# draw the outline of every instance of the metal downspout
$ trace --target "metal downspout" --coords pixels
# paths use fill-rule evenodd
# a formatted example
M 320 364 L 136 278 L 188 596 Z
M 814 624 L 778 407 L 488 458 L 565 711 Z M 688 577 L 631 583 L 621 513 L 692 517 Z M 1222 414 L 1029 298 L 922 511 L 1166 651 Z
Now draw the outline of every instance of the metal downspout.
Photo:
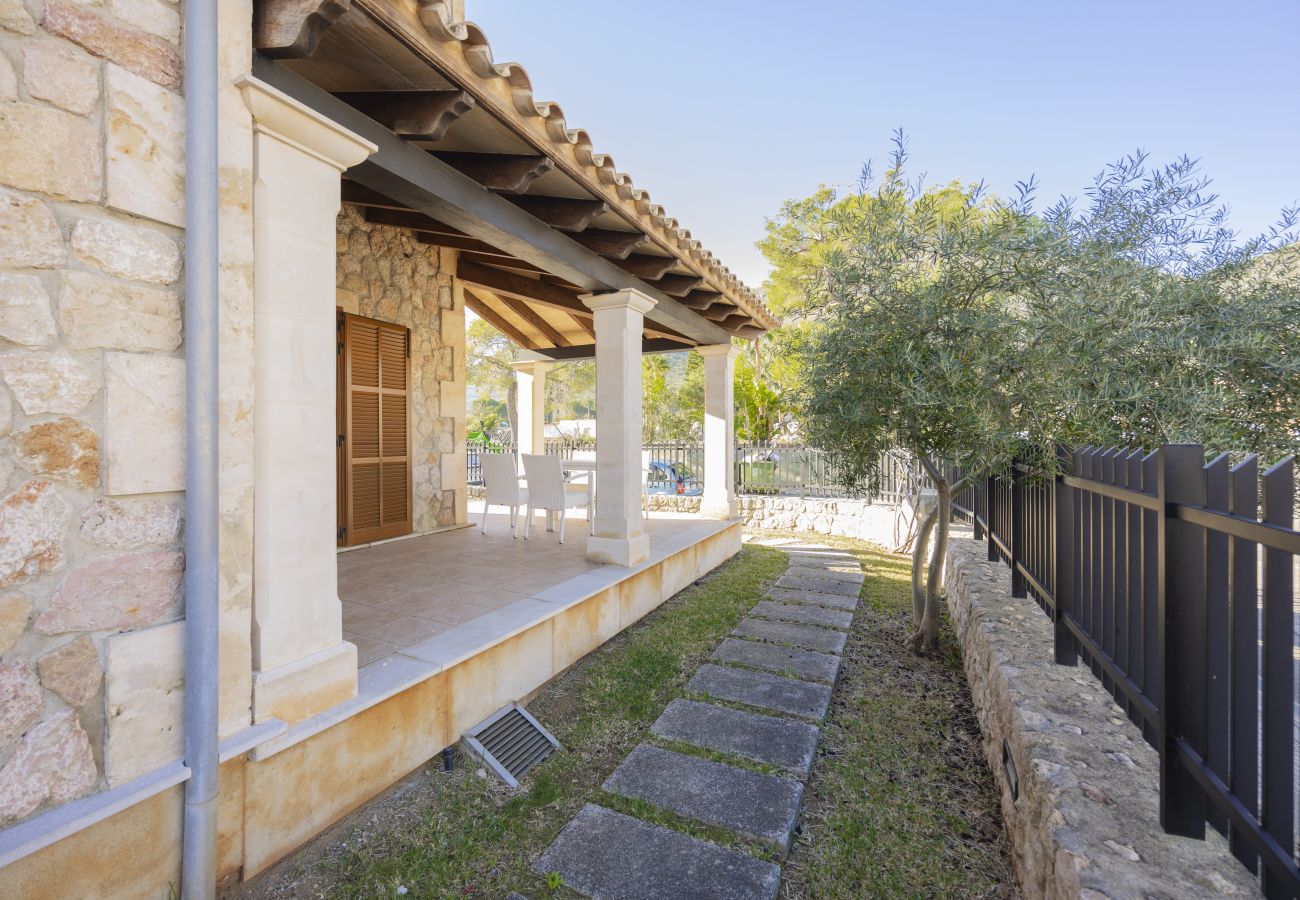
M 191 774 L 185 786 L 181 883 L 181 896 L 187 900 L 215 897 L 219 747 L 218 724 L 218 281 L 219 251 L 218 222 L 217 0 L 186 0 L 184 5 L 185 157 L 185 298 L 186 426 L 185 566 L 184 580 L 186 636 L 184 757 Z

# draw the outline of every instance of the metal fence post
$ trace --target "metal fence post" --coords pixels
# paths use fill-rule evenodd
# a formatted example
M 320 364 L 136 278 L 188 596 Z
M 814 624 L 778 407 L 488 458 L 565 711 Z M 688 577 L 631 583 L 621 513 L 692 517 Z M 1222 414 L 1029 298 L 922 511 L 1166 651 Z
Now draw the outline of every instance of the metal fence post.
M 1053 589 L 1054 659 L 1059 665 L 1077 665 L 1078 657 L 1077 646 L 1066 620 L 1067 615 L 1076 616 L 1076 590 L 1075 577 L 1079 547 L 1076 534 L 1075 502 L 1076 490 L 1065 482 L 1065 474 L 1073 475 L 1073 452 L 1063 447 L 1058 450 L 1058 460 L 1063 472 L 1056 474 L 1054 482 L 1054 498 L 1053 545 L 1055 568 Z
M 1025 558 L 1025 538 L 1026 502 L 1024 486 L 1024 476 L 1018 461 L 1013 460 L 1010 466 L 1011 482 L 1011 524 L 1010 547 L 1011 587 L 1012 597 L 1023 598 L 1027 597 L 1027 580 L 1019 569 Z
M 997 547 L 993 537 L 998 527 L 997 520 L 997 507 L 996 478 L 991 475 L 986 478 L 987 512 L 987 530 L 988 534 L 987 549 L 987 557 L 989 561 L 996 562 L 1000 560 Z
M 1177 742 L 1182 739 L 1203 752 L 1207 734 L 1205 626 L 1206 620 L 1205 531 L 1176 518 L 1177 506 L 1204 507 L 1206 495 L 1203 448 L 1198 445 L 1165 445 L 1160 449 L 1157 473 L 1157 496 L 1161 506 L 1157 516 L 1157 596 L 1161 682 L 1156 695 L 1159 719 L 1157 748 L 1160 759 L 1160 822 L 1166 832 L 1202 840 L 1205 834 L 1206 798 L 1192 775 L 1178 757 Z

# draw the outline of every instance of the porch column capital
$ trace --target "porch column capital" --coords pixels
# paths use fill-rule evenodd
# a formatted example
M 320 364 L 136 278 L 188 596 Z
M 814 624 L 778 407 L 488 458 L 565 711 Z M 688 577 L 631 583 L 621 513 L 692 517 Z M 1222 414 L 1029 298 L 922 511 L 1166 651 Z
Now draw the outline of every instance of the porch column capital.
M 376 145 L 321 115 L 302 103 L 251 75 L 246 75 L 236 83 L 253 118 L 255 132 L 273 137 L 341 171 L 358 164 L 377 151 Z
M 740 348 L 730 343 L 724 344 L 700 345 L 694 348 L 695 352 L 701 356 L 707 358 L 725 356 L 730 359 L 734 360 L 740 356 L 742 352 Z
M 653 309 L 657 301 L 641 292 L 634 289 L 621 289 L 606 293 L 580 295 L 579 299 L 587 308 L 591 309 L 593 313 L 611 309 L 621 309 L 625 308 L 643 316 Z
M 510 367 L 517 373 L 532 375 L 543 375 L 551 370 L 554 364 L 548 361 L 534 360 L 518 360 L 509 363 Z

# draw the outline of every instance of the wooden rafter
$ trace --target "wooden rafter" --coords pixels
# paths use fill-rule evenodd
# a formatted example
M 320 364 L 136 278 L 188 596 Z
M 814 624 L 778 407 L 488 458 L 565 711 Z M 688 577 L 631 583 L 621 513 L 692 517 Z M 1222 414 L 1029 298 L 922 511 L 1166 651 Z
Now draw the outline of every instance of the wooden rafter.
M 722 300 L 723 295 L 719 292 L 704 290 L 693 290 L 678 300 L 682 305 L 696 311 L 702 311 Z
M 591 337 L 594 343 L 595 338 L 595 331 L 593 319 L 570 313 L 570 319 L 581 329 Z
M 506 198 L 526 212 L 548 225 L 561 231 L 582 232 L 598 216 L 607 211 L 607 207 L 604 201 L 530 195 L 519 195 Z
M 445 91 L 371 91 L 339 93 L 335 96 L 403 138 L 408 140 L 439 141 L 455 121 L 475 106 L 475 100 L 462 90 Z
M 489 304 L 470 289 L 464 292 L 465 305 L 520 346 L 529 349 L 536 349 L 532 340 L 524 335 L 519 329 L 494 310 Z
M 553 161 L 543 156 L 532 156 L 486 153 L 452 152 L 434 152 L 435 156 L 478 182 L 486 188 L 501 193 L 520 193 L 526 190 L 536 179 L 554 168 Z
M 648 242 L 649 238 L 640 232 L 626 232 L 590 228 L 570 236 L 573 240 L 595 253 L 612 260 L 626 259 L 634 250 Z
M 738 308 L 728 303 L 718 303 L 705 310 L 701 311 L 701 315 L 710 321 L 720 323 L 739 312 Z
M 624 259 L 614 261 L 624 270 L 639 277 L 652 281 L 660 278 L 667 274 L 678 262 L 677 258 L 640 254 L 633 254 Z
M 538 267 L 519 259 L 498 253 L 486 253 L 466 251 L 461 253 L 460 259 L 491 266 L 496 266 L 522 272 L 539 273 L 542 271 Z M 441 239 L 433 235 L 435 240 Z
M 703 282 L 703 278 L 697 275 L 669 274 L 658 279 L 649 281 L 655 288 L 672 297 L 679 298 L 684 297 Z
M 306 58 L 314 54 L 324 33 L 350 8 L 350 0 L 261 0 L 253 5 L 253 47 L 265 56 L 273 58 Z
M 527 304 L 523 301 L 515 298 L 502 296 L 500 301 L 536 330 L 546 337 L 553 346 L 560 347 L 571 346 L 572 342 L 566 338 L 553 326 Z

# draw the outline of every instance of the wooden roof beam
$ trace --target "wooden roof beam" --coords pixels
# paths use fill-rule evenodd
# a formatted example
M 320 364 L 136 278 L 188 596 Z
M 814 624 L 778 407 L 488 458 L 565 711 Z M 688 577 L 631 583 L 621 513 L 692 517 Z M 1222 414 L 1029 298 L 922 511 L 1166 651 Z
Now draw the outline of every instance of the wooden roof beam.
M 324 33 L 350 8 L 350 0 L 261 0 L 253 4 L 253 47 L 267 57 L 282 59 L 305 58 L 314 54 Z
M 484 288 L 496 294 L 513 297 L 588 318 L 592 316 L 591 311 L 586 308 L 578 298 L 578 294 L 550 283 L 516 273 L 493 268 L 461 257 L 458 261 L 456 277 L 466 284 Z
M 540 355 L 556 361 L 564 361 L 586 359 L 592 359 L 595 355 L 595 344 L 580 344 L 568 348 L 542 349 L 535 351 Z M 649 354 L 688 351 L 694 348 L 690 345 L 671 338 L 659 337 L 647 337 L 642 340 L 642 354 Z
M 548 225 L 561 231 L 572 232 L 582 232 L 598 216 L 607 211 L 607 207 L 604 201 L 530 195 L 506 196 L 506 198 L 526 212 Z
M 380 207 L 367 207 L 365 215 L 367 222 L 378 224 L 410 229 L 417 232 L 455 236 L 464 236 L 463 233 L 419 212 L 394 210 Z
M 669 274 L 654 280 L 648 280 L 647 283 L 652 285 L 663 293 L 675 298 L 683 298 L 703 282 L 703 277 L 695 275 Z
M 679 262 L 675 257 L 665 257 L 643 254 L 634 254 L 624 259 L 615 261 L 616 265 L 634 275 L 651 281 L 661 278 Z
M 548 158 L 540 156 L 461 152 L 434 152 L 435 156 L 478 182 L 486 188 L 501 193 L 515 194 L 524 192 L 536 179 L 554 168 L 554 163 Z
M 443 138 L 453 123 L 475 106 L 475 100 L 462 90 L 438 91 L 417 90 L 413 91 L 373 91 L 336 93 L 336 97 L 382 125 L 405 140 L 437 141 Z
M 526 349 L 536 349 L 534 341 L 526 336 L 515 326 L 498 313 L 486 302 L 482 298 L 467 290 L 464 295 L 466 306 L 492 325 L 517 344 Z
M 649 241 L 649 237 L 640 232 L 627 232 L 590 228 L 570 236 L 574 241 L 603 257 L 613 260 L 624 260 L 636 249 Z
M 497 256 L 504 260 L 514 258 L 484 242 L 471 238 L 439 233 L 416 231 L 415 236 L 418 242 L 422 244 L 442 247 Z

